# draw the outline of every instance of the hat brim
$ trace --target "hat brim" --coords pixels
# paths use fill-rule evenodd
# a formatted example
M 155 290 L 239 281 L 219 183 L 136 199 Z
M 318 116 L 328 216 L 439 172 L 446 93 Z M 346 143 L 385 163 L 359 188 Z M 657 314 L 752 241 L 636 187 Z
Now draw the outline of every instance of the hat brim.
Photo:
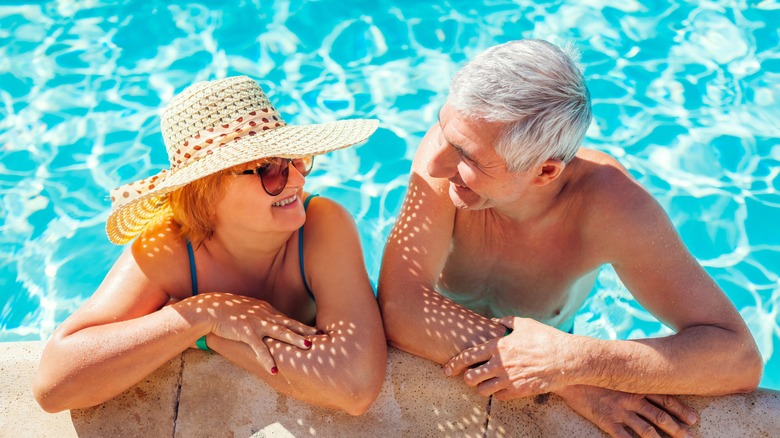
M 321 154 L 348 147 L 366 140 L 378 128 L 378 120 L 370 119 L 350 119 L 327 123 L 295 126 L 289 125 L 261 132 L 254 136 L 248 136 L 221 147 L 215 147 L 212 153 L 175 170 L 162 172 L 153 177 L 156 181 L 154 188 L 144 190 L 128 202 L 123 203 L 121 199 L 116 201 L 106 223 L 106 231 L 110 241 L 116 244 L 125 244 L 142 232 L 147 225 L 163 211 L 167 203 L 167 194 L 196 180 L 235 166 L 270 157 L 296 158 Z M 121 193 L 123 187 L 137 191 L 136 183 L 131 183 L 116 189 Z

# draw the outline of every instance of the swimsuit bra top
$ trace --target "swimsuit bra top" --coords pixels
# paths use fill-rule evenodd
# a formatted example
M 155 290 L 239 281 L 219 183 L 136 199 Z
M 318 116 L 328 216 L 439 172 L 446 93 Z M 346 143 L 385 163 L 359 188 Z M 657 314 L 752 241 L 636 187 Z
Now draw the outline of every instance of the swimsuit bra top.
M 304 243 L 303 236 L 304 226 L 301 226 L 298 231 L 299 235 L 298 245 L 299 249 L 299 266 L 302 278 L 306 291 L 311 298 L 316 301 L 310 289 L 306 279 L 304 267 L 304 256 L 303 247 Z M 197 295 L 198 291 L 195 260 L 192 246 L 189 240 L 187 242 L 187 246 L 189 257 L 191 275 L 193 296 Z M 308 197 L 304 202 L 304 210 L 306 211 L 310 201 L 319 195 L 313 194 Z

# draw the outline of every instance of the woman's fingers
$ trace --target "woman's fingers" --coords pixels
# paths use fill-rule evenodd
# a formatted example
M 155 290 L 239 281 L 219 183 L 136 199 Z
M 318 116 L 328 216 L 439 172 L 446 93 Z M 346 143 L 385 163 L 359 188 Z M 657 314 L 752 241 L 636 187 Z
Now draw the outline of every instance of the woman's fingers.
M 262 342 L 262 338 L 258 336 L 250 336 L 245 342 L 253 349 L 258 361 L 269 374 L 276 375 L 278 372 L 275 362 L 266 345 Z
M 287 327 L 290 330 L 302 336 L 312 336 L 318 334 L 318 329 L 314 327 L 309 326 L 291 318 L 289 318 L 283 315 L 276 315 L 273 317 L 269 318 L 269 320 L 279 325 Z
M 309 349 L 312 344 L 309 340 L 285 326 L 266 321 L 261 322 L 261 328 L 258 332 L 258 335 L 262 338 L 267 337 L 304 349 Z

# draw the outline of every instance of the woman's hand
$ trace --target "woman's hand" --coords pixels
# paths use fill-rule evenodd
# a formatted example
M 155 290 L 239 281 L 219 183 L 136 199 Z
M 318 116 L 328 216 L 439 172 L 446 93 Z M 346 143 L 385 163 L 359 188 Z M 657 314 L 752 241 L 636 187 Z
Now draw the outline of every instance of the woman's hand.
M 303 349 L 309 349 L 312 344 L 305 336 L 317 335 L 317 329 L 306 325 L 284 315 L 271 306 L 268 302 L 247 297 L 224 293 L 206 293 L 192 298 L 188 300 L 195 308 L 196 313 L 206 312 L 211 323 L 211 332 L 220 337 L 231 340 L 245 343 L 252 348 L 258 360 L 270 374 L 276 374 L 278 370 L 274 360 L 263 340 L 267 337 L 275 339 Z
M 641 437 L 661 437 L 659 430 L 671 437 L 680 438 L 691 436 L 688 426 L 694 425 L 698 418 L 692 409 L 671 395 L 647 395 L 626 393 L 598 387 L 576 385 L 556 392 L 576 412 L 597 426 L 612 437 L 620 438 L 633 436 L 627 431 L 629 430 Z

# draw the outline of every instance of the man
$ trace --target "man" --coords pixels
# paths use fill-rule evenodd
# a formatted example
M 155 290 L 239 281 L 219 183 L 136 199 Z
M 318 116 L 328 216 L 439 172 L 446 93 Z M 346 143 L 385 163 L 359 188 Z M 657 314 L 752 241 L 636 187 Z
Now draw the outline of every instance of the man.
M 453 78 L 448 99 L 439 113 L 439 121 L 425 135 L 414 159 L 406 199 L 386 247 L 379 282 L 379 298 L 388 339 L 396 347 L 445 365 L 446 375 L 463 374 L 464 381 L 484 395 L 504 400 L 549 392 L 557 393 L 576 411 L 613 436 L 628 436 L 627 428 L 642 436 L 655 436 L 657 429 L 682 438 L 697 419 L 693 411 L 668 394 L 714 395 L 754 390 L 761 376 L 762 362 L 751 334 L 733 305 L 687 250 L 661 207 L 613 157 L 580 146 L 591 120 L 590 97 L 577 63 L 560 49 L 541 40 L 521 40 L 493 47 L 470 62 Z M 668 337 L 627 341 L 604 341 L 571 334 L 573 318 L 593 286 L 599 266 L 610 263 L 637 301 L 677 333 Z

